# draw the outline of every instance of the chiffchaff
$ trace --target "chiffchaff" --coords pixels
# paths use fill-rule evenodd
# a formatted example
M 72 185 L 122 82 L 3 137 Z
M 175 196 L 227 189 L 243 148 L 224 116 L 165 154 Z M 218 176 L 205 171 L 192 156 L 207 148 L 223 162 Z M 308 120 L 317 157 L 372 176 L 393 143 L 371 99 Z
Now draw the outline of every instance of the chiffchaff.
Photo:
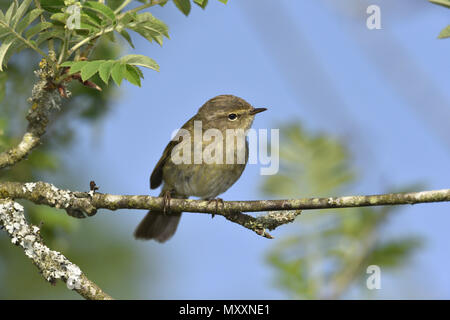
M 162 156 L 151 174 L 150 181 L 151 190 L 163 184 L 160 196 L 164 196 L 170 202 L 170 198 L 186 199 L 193 196 L 208 200 L 212 200 L 232 186 L 240 177 L 248 160 L 248 145 L 245 134 L 252 124 L 256 114 L 266 110 L 265 108 L 255 108 L 241 98 L 231 95 L 221 95 L 207 101 L 198 111 L 196 115 L 186 122 L 175 137 L 179 137 L 170 142 L 165 149 Z M 165 242 L 175 233 L 181 216 L 180 212 L 165 213 L 164 211 L 149 211 L 137 228 L 134 234 L 137 239 L 153 239 L 159 242 Z M 180 163 L 179 158 L 185 159 Z M 227 138 L 231 136 L 233 141 Z M 234 132 L 234 136 L 229 134 Z

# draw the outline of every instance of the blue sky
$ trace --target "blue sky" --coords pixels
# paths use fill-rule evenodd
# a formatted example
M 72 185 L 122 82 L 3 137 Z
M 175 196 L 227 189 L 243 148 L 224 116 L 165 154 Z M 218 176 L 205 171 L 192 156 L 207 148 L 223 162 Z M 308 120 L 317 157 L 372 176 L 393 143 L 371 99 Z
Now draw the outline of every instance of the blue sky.
M 282 123 L 298 121 L 310 130 L 332 134 L 344 140 L 351 148 L 357 170 L 363 178 L 353 191 L 362 194 L 376 194 L 390 188 L 421 182 L 429 189 L 449 188 L 450 132 L 446 124 L 450 118 L 448 85 L 450 40 L 437 40 L 436 35 L 449 23 L 450 11 L 427 3 L 400 1 L 395 5 L 386 0 L 369 2 L 381 6 L 383 29 L 370 31 L 366 27 L 365 5 L 363 1 L 345 0 L 337 4 L 332 1 L 280 1 L 258 0 L 242 2 L 231 0 L 227 5 L 211 0 L 205 12 L 195 6 L 187 19 L 170 4 L 163 8 L 152 8 L 151 12 L 170 26 L 170 39 L 161 47 L 136 39 L 136 53 L 148 54 L 160 64 L 161 72 L 146 70 L 141 89 L 125 82 L 112 112 L 96 128 L 82 127 L 78 145 L 72 152 L 88 178 L 94 178 L 102 192 L 157 195 L 158 191 L 149 191 L 148 177 L 170 138 L 170 134 L 192 116 L 204 102 L 215 95 L 229 93 L 242 97 L 257 107 L 268 107 L 268 111 L 257 117 L 253 128 L 276 128 Z M 270 299 L 285 298 L 284 294 L 273 287 L 273 273 L 264 261 L 264 254 L 277 241 L 264 239 L 220 217 L 185 213 L 174 238 L 163 245 L 152 242 L 135 242 L 158 272 L 158 283 L 142 281 L 142 298 L 204 299 L 225 298 Z M 447 203 L 403 207 L 399 215 L 389 223 L 385 236 L 419 234 L 426 238 L 426 244 L 404 272 L 387 278 L 377 298 L 450 298 L 448 231 L 450 207 Z M 257 165 L 250 165 L 236 184 L 222 196 L 226 200 L 249 200 L 262 198 L 259 189 L 262 179 Z M 130 235 L 145 212 L 134 211 L 99 215 L 95 219 L 118 219 Z M 272 234 L 281 238 L 289 227 L 282 227 Z M 87 165 L 85 154 L 90 154 Z

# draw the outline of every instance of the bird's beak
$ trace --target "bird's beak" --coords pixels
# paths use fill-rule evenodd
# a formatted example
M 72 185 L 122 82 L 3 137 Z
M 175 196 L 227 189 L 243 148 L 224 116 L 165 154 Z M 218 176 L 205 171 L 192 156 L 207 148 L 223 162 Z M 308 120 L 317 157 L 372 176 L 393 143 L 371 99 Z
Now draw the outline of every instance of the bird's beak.
M 254 108 L 248 113 L 251 115 L 255 115 L 255 114 L 263 112 L 267 110 L 267 108 Z

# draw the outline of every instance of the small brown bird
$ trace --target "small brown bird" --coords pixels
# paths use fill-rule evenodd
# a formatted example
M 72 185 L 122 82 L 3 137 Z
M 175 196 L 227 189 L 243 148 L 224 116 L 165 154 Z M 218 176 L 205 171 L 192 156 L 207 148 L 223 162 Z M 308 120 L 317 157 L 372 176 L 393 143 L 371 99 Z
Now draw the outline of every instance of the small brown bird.
M 255 115 L 268 109 L 264 108 L 255 108 L 241 98 L 231 95 L 221 95 L 207 101 L 190 120 L 185 123 L 177 135 L 182 139 L 173 140 L 167 145 L 150 178 L 150 186 L 152 190 L 163 184 L 160 196 L 164 196 L 170 205 L 170 198 L 186 199 L 192 196 L 207 200 L 216 201 L 216 209 L 219 199 L 215 198 L 230 188 L 240 177 L 248 160 L 248 144 L 244 134 L 242 138 L 245 143 L 239 143 L 238 136 L 233 137 L 233 143 L 225 139 L 229 132 L 245 132 L 251 127 Z M 153 239 L 159 242 L 165 242 L 175 234 L 182 213 L 167 213 L 163 211 L 149 211 L 146 216 L 137 227 L 134 234 L 137 239 Z M 208 139 L 202 137 L 205 133 L 215 132 L 223 137 L 223 143 L 217 147 L 218 137 Z M 200 126 L 202 138 L 196 149 L 195 130 Z M 206 161 L 205 152 L 213 150 L 210 154 L 217 161 Z M 174 158 L 176 154 L 186 160 L 181 163 Z M 227 155 L 231 155 L 231 162 Z M 189 153 L 194 156 L 189 158 Z

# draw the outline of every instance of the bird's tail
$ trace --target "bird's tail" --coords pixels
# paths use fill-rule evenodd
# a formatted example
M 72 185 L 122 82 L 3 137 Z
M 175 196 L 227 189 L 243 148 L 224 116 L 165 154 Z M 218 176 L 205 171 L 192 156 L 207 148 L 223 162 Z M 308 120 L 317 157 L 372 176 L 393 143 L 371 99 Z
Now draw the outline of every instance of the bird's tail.
M 181 213 L 165 213 L 161 211 L 149 211 L 142 221 L 140 223 L 136 229 L 134 233 L 135 239 L 149 240 L 153 239 L 159 242 L 164 242 L 168 240 L 173 236 L 176 231 L 181 217 Z M 172 198 L 185 198 L 180 196 L 172 195 Z M 160 193 L 160 197 L 163 196 L 165 191 L 164 190 Z

